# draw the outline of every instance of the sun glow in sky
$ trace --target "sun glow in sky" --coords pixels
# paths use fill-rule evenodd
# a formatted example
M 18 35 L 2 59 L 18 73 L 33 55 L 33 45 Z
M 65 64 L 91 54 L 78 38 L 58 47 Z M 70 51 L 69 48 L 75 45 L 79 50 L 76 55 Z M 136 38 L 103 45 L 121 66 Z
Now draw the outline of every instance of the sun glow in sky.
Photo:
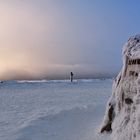
M 122 46 L 129 36 L 135 34 L 140 33 L 139 28 L 140 23 L 138 7 L 140 2 L 133 2 L 130 0 L 123 2 L 119 0 L 115 2 L 110 0 L 104 2 L 100 0 L 59 0 L 1 0 L 0 3 L 0 79 L 39 79 L 46 78 L 50 79 L 69 78 L 69 74 L 72 70 L 78 78 L 108 77 L 114 76 L 119 70 L 121 66 L 121 52 Z

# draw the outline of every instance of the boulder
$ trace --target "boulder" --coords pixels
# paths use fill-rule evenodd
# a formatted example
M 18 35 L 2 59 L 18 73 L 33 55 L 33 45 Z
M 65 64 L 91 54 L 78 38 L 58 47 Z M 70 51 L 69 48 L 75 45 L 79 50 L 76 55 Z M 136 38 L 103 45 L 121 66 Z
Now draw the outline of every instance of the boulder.
M 112 140 L 140 140 L 140 35 L 137 35 L 130 37 L 128 41 L 125 44 L 123 48 L 123 64 L 122 68 L 120 72 L 114 81 L 112 90 L 112 94 L 107 104 L 106 111 L 102 125 L 101 129 L 101 133 L 106 132 L 111 132 L 111 136 Z

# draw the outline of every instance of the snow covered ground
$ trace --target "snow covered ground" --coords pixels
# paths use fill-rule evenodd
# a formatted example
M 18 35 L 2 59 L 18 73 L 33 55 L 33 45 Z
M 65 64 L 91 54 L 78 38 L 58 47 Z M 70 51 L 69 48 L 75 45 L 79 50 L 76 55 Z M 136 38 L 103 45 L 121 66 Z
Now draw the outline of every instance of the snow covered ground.
M 0 140 L 109 140 L 110 135 L 101 134 L 97 133 L 104 115 L 106 104 L 110 95 L 111 95 L 112 80 L 90 80 L 78 80 L 71 84 L 68 80 L 52 81 L 45 81 L 47 80 L 39 81 L 15 81 L 7 82 L 0 84 Z

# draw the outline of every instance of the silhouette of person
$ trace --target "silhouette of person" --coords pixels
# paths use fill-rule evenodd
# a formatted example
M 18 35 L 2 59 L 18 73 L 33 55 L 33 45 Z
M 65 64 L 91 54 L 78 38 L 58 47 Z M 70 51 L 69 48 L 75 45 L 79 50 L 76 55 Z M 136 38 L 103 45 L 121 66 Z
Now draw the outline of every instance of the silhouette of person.
M 74 75 L 72 71 L 70 74 L 70 79 L 72 83 L 73 81 L 73 75 Z

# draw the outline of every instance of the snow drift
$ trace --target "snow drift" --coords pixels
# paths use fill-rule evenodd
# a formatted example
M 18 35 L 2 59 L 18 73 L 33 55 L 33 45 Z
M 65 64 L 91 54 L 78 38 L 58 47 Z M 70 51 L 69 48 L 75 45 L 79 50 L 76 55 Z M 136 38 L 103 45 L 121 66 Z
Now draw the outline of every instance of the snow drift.
M 112 94 L 108 102 L 106 111 L 105 115 L 101 129 L 101 133 L 106 132 L 104 131 L 111 132 L 112 132 L 111 136 L 113 140 L 139 140 L 140 138 L 140 35 L 136 35 L 129 38 L 129 39 L 126 43 L 123 48 L 123 65 L 122 69 L 115 80 L 114 81 L 113 85 Z
M 109 79 L 103 80 L 92 79 L 88 80 L 83 79 L 73 83 L 66 81 L 38 81 L 4 81 L 3 85 L 0 82 L 0 140 L 109 140 L 109 135 L 101 135 L 98 133 L 98 127 L 103 115 L 105 109 L 105 105 L 111 93 L 111 88 L 112 80 Z

